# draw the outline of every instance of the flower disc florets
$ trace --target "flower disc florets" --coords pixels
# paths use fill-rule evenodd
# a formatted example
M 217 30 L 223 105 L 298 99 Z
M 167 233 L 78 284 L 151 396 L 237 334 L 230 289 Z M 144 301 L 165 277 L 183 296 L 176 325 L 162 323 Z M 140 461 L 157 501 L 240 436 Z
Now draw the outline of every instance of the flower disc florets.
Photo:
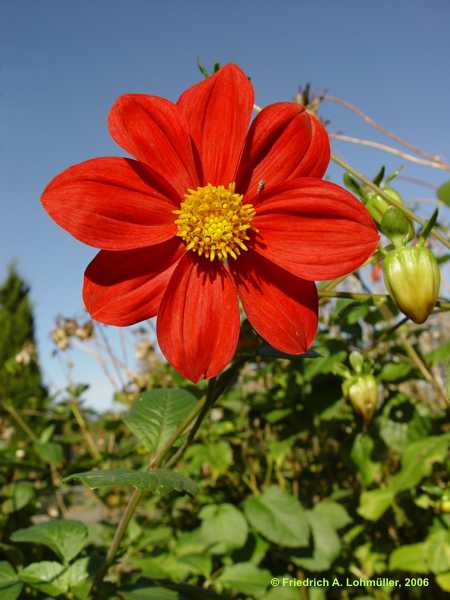
M 229 256 L 236 259 L 242 250 L 249 249 L 244 242 L 250 239 L 248 233 L 252 227 L 251 222 L 256 212 L 252 204 L 243 204 L 243 195 L 235 193 L 235 184 L 234 182 L 225 187 L 223 185 L 215 186 L 211 184 L 195 189 L 189 189 L 179 209 L 173 212 L 179 216 L 175 222 L 177 226 L 177 236 L 181 237 L 187 245 L 187 249 L 195 252 L 200 256 L 204 256 L 212 262 L 216 257 L 220 260 L 226 260 Z

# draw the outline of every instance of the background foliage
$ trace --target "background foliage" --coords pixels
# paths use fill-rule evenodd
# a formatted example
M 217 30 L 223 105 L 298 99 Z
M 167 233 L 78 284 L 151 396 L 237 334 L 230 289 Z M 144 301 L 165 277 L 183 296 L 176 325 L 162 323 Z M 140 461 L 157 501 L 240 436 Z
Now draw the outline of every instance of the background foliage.
M 32 316 L 26 288 L 17 273 L 12 270 L 2 288 L 1 320 L 11 342 L 1 346 L 3 360 L 0 454 L 0 596 L 2 600 L 58 598 L 84 599 L 89 597 L 127 600 L 240 599 L 281 600 L 339 598 L 444 598 L 450 589 L 450 500 L 448 484 L 448 449 L 450 438 L 447 407 L 406 350 L 411 346 L 429 370 L 439 379 L 450 356 L 445 322 L 438 313 L 423 326 L 394 327 L 398 320 L 388 321 L 376 301 L 326 300 L 318 339 L 310 356 L 289 360 L 262 345 L 245 324 L 239 350 L 242 367 L 237 380 L 216 403 L 176 470 L 142 471 L 204 395 L 206 387 L 189 385 L 155 354 L 147 329 L 135 332 L 139 367 L 115 397 L 129 408 L 123 413 L 96 414 L 82 406 L 86 384 L 70 382 L 59 400 L 44 395 L 34 350 L 28 362 L 16 357 L 33 338 Z M 132 487 L 146 493 L 130 523 L 117 560 L 104 582 L 92 591 L 92 586 Z M 101 329 L 60 318 L 53 334 L 56 350 L 63 358 L 73 339 L 89 345 Z M 345 397 L 346 381 L 374 375 L 378 391 L 374 414 Z M 344 587 L 272 587 L 273 578 L 339 578 Z M 383 577 L 401 580 L 402 587 L 345 587 L 345 580 Z

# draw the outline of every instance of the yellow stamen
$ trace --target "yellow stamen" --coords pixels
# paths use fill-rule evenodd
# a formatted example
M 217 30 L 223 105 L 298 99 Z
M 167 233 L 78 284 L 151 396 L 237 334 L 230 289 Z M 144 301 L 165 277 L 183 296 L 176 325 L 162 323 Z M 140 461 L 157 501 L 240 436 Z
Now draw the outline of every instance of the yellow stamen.
M 251 229 L 258 231 L 250 224 L 256 212 L 252 204 L 242 202 L 243 196 L 235 192 L 235 183 L 233 182 L 226 187 L 222 185 L 216 186 L 209 184 L 195 190 L 189 189 L 179 209 L 172 211 L 178 216 L 174 223 L 178 226 L 176 235 L 182 238 L 188 249 L 213 261 L 217 259 L 224 261 L 230 256 L 236 260 L 242 250 L 246 251 L 249 247 L 243 242 L 250 239 L 249 234 Z

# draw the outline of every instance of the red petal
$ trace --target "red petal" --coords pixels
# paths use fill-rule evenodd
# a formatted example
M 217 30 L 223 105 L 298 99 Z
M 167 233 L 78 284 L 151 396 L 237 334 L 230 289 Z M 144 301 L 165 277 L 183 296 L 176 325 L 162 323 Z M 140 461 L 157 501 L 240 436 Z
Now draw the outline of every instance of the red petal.
M 240 322 L 236 290 L 231 278 L 223 264 L 210 263 L 187 252 L 178 264 L 172 276 L 159 308 L 157 323 L 157 335 L 161 350 L 172 365 L 185 377 L 195 383 L 202 378 L 213 377 L 222 371 L 231 360 L 236 349 L 239 334 Z
M 54 178 L 44 191 L 41 200 L 49 215 L 62 227 L 79 240 L 94 247 L 109 250 L 124 250 L 160 243 L 174 236 L 176 229 L 174 222 L 173 204 L 152 186 L 152 178 L 144 164 L 128 159 L 122 158 L 97 158 L 70 167 Z
M 255 240 L 254 250 L 299 277 L 310 280 L 331 279 L 353 271 L 366 261 L 376 249 L 379 239 L 376 228 L 367 210 L 351 194 L 335 184 L 311 178 L 302 178 L 284 184 L 261 195 L 261 201 L 257 206 L 257 212 L 252 224 L 260 231 Z
M 150 166 L 157 173 L 169 182 L 178 194 L 179 198 L 183 197 L 189 187 L 197 187 L 198 183 L 190 138 L 187 124 L 177 105 L 163 98 L 141 94 L 122 95 L 112 107 L 109 117 L 109 127 L 111 135 L 117 143 L 134 157 Z
M 237 261 L 232 263 L 232 271 L 244 309 L 252 326 L 269 344 L 278 350 L 292 354 L 299 354 L 304 352 L 311 346 L 316 334 L 318 318 L 318 300 L 316 288 L 314 283 L 294 276 L 251 251 L 250 251 L 241 255 Z
M 328 167 L 331 152 L 328 134 L 324 126 L 316 116 L 309 114 L 312 130 L 311 143 L 306 153 L 301 160 L 294 174 L 295 178 L 306 177 L 315 177 L 322 178 Z
M 178 105 L 188 121 L 190 133 L 201 161 L 203 170 L 203 184 L 226 185 L 234 180 L 238 163 L 243 147 L 254 103 L 254 94 L 252 85 L 245 74 L 235 65 L 231 64 L 221 68 L 217 73 L 186 90 L 179 98 Z
M 250 129 L 241 161 L 237 178 L 237 189 L 253 195 L 260 181 L 264 181 L 266 187 L 271 187 L 293 178 L 308 176 L 322 176 L 329 162 L 330 152 L 327 133 L 317 119 L 305 111 L 304 107 L 298 104 L 285 102 L 272 104 L 263 109 L 254 120 Z
M 127 326 L 155 316 L 158 310 L 161 299 L 176 264 L 185 251 L 184 245 L 175 238 L 159 245 L 127 251 L 100 251 L 86 269 L 84 281 L 83 299 L 88 312 L 98 321 L 115 326 Z

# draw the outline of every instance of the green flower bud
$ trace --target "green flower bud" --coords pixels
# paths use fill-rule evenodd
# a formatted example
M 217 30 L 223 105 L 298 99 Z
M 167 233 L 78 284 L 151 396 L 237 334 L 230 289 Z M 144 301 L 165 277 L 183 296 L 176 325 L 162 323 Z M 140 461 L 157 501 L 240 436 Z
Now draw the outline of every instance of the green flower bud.
M 423 323 L 432 311 L 436 303 L 439 294 L 440 280 L 440 270 L 436 259 L 430 250 L 421 243 L 415 246 L 398 248 L 387 254 L 384 260 L 383 268 L 385 284 L 391 296 L 400 310 L 416 323 Z
M 357 413 L 363 418 L 366 423 L 370 422 L 377 408 L 378 396 L 378 385 L 374 376 L 370 374 L 357 376 L 344 382 L 343 387 L 344 394 L 350 402 Z
M 370 192 L 366 195 L 367 199 L 365 205 L 374 220 L 379 224 L 381 223 L 383 216 L 386 211 L 391 205 L 383 198 L 377 194 Z

